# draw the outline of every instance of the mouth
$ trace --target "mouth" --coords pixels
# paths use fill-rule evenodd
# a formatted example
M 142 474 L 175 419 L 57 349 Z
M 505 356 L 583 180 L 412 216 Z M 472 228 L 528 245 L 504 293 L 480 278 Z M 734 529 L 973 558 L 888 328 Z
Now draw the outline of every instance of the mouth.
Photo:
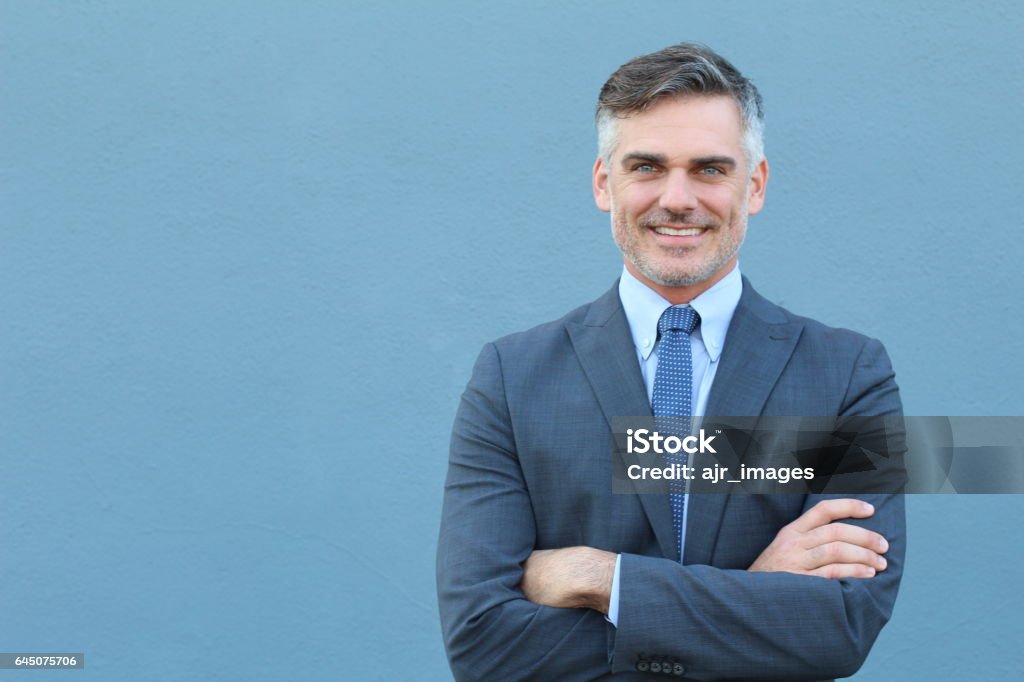
M 659 225 L 652 227 L 653 231 L 662 235 L 680 237 L 691 237 L 700 235 L 707 231 L 708 227 L 675 227 Z
M 680 225 L 656 224 L 648 227 L 655 242 L 666 248 L 676 249 L 681 248 L 692 248 L 699 247 L 708 239 L 713 227 L 708 225 L 691 225 L 684 224 Z

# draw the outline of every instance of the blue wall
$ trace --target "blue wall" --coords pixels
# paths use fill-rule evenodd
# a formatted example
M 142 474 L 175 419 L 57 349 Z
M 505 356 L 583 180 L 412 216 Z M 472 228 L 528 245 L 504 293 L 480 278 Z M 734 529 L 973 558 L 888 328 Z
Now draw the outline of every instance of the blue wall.
M 1024 415 L 1024 327 L 1019 302 L 1024 234 L 1019 216 L 1024 12 L 1013 2 L 681 3 L 535 2 L 483 7 L 479 3 L 207 2 L 5 2 L 0 13 L 0 651 L 85 651 L 85 673 L 38 673 L 87 680 L 450 680 L 441 644 L 434 592 L 433 560 L 450 422 L 476 353 L 486 340 L 557 316 L 608 288 L 620 268 L 605 216 L 593 207 L 588 181 L 596 147 L 590 119 L 597 90 L 613 69 L 631 57 L 687 38 L 722 51 L 760 85 L 766 99 L 771 180 L 766 211 L 754 218 L 741 264 L 762 293 L 800 313 L 864 331 L 887 342 L 909 414 Z M 1024 667 L 1024 594 L 1019 588 L 1024 497 L 935 497 L 910 499 L 910 556 L 898 609 L 858 680 L 1007 679 Z

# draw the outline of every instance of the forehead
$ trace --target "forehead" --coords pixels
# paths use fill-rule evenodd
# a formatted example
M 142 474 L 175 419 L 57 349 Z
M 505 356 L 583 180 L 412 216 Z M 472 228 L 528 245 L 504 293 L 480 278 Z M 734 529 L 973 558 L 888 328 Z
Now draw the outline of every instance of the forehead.
M 734 99 L 727 95 L 664 98 L 645 110 L 617 121 L 618 133 L 617 155 L 639 151 L 704 155 L 723 153 L 739 153 L 742 145 L 742 127 L 739 109 Z

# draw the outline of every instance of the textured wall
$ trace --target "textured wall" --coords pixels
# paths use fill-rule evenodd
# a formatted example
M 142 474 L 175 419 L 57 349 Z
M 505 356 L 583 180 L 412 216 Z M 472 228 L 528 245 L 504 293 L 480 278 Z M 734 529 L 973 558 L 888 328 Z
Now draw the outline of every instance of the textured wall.
M 433 563 L 449 425 L 476 352 L 484 341 L 562 314 L 606 289 L 620 269 L 606 220 L 590 200 L 593 99 L 606 76 L 624 60 L 686 38 L 715 46 L 758 82 L 766 98 L 771 176 L 766 211 L 753 219 L 742 267 L 764 294 L 796 311 L 885 340 L 910 414 L 1024 414 L 1020 260 L 1024 237 L 1019 216 L 1024 12 L 1013 2 L 707 3 L 480 3 L 206 2 L 4 2 L 0 16 L 0 651 L 86 651 L 85 680 L 449 680 L 437 623 Z M 1024 667 L 1024 595 L 1019 588 L 1024 498 L 917 497 L 910 501 L 910 555 L 897 611 L 858 680 L 1006 679 Z

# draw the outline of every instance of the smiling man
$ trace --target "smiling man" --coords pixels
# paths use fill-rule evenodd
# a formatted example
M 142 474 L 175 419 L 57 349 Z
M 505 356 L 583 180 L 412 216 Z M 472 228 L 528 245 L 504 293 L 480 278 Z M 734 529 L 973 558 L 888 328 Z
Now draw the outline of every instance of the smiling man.
M 646 110 L 617 122 L 602 120 L 602 126 L 617 128 L 603 134 L 615 137 L 606 153 L 599 157 L 594 167 L 594 194 L 599 209 L 612 212 L 613 237 L 623 254 L 628 272 L 672 303 L 688 303 L 735 269 L 739 249 L 745 237 L 748 216 L 762 209 L 768 173 L 767 161 L 760 157 L 751 169 L 746 167 L 749 156 L 742 148 L 743 132 L 739 109 L 733 97 L 717 96 L 665 98 L 650 105 Z
M 612 419 L 638 415 L 689 420 L 693 416 L 899 416 L 902 408 L 890 363 L 880 342 L 794 315 L 760 297 L 738 269 L 748 218 L 763 208 L 769 172 L 763 149 L 763 114 L 759 92 L 730 63 L 703 45 L 681 44 L 632 60 L 613 74 L 600 93 L 597 112 L 599 155 L 592 173 L 597 208 L 610 213 L 613 236 L 623 255 L 622 277 L 605 295 L 558 320 L 486 345 L 478 360 L 455 417 L 438 554 L 438 594 L 447 653 L 456 679 L 547 680 L 640 679 L 827 679 L 854 674 L 891 614 L 901 576 L 905 543 L 903 499 L 899 496 L 751 495 L 692 494 L 676 481 L 665 495 L 612 495 Z

